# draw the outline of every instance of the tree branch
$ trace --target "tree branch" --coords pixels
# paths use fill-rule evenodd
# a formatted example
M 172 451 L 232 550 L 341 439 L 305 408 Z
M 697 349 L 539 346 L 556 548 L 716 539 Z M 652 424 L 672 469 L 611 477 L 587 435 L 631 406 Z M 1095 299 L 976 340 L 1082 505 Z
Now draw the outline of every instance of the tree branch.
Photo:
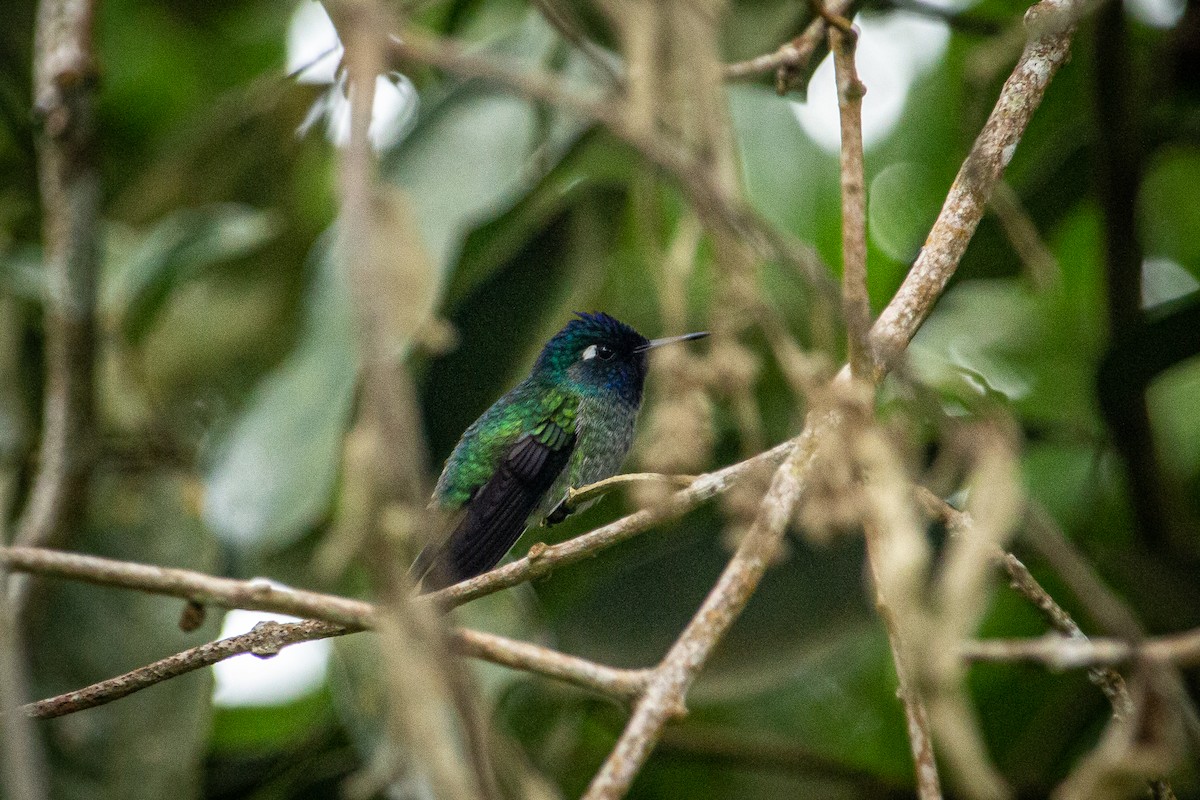
M 262 658 L 274 657 L 284 646 L 349 633 L 349 629 L 332 623 L 309 620 L 295 623 L 261 622 L 250 632 L 194 647 L 124 674 L 65 694 L 27 704 L 21 709 L 28 717 L 48 719 L 58 717 L 106 704 L 167 680 L 214 664 L 237 655 L 251 653 Z
M 273 654 L 285 645 L 376 628 L 381 609 L 369 603 L 337 596 L 279 587 L 262 580 L 239 581 L 183 570 L 31 548 L 0 548 L 0 564 L 15 570 L 176 597 L 222 607 L 268 611 L 312 618 L 301 622 L 259 626 L 255 631 L 193 648 L 112 679 L 25 707 L 36 716 L 56 716 L 109 702 L 154 684 L 246 652 Z M 460 629 L 449 632 L 450 645 L 461 653 L 512 668 L 540 674 L 622 700 L 632 699 L 645 683 L 646 671 L 612 668 L 540 646 L 478 631 Z
M 803 89 L 811 77 L 814 58 L 818 48 L 825 42 L 828 28 L 827 19 L 818 13 L 800 35 L 779 47 L 776 51 L 744 61 L 726 65 L 725 78 L 731 80 L 744 80 L 775 72 L 775 88 L 778 94 L 783 95 L 789 91 Z M 853 0 L 834 0 L 825 7 L 829 15 L 845 18 L 851 15 L 854 4 Z
M 795 441 L 788 441 L 743 461 L 698 477 L 686 488 L 676 492 L 660 504 L 641 510 L 582 535 L 554 545 L 535 543 L 526 556 L 476 577 L 427 595 L 434 601 L 445 606 L 457 606 L 486 595 L 549 574 L 553 569 L 581 561 L 600 551 L 638 535 L 665 520 L 680 516 L 712 497 L 725 491 L 742 477 L 766 465 L 778 465 L 795 446 Z
M 953 274 L 987 208 L 989 197 L 1015 152 L 1017 146 L 1051 79 L 1069 55 L 1070 45 L 1078 19 L 1086 9 L 1086 0 L 1043 0 L 1025 12 L 1028 39 L 1024 52 L 1005 84 L 993 110 L 954 180 L 942 209 L 918 257 L 892 301 L 882 313 L 871 331 L 877 359 L 876 373 L 882 375 L 915 334 Z
M 1183 633 L 1147 639 L 1139 643 L 1107 638 L 1075 639 L 1052 635 L 1029 639 L 990 639 L 962 643 L 961 657 L 974 662 L 1023 662 L 1040 664 L 1052 670 L 1060 670 L 1114 666 L 1137 662 L 1143 662 L 1190 667 L 1200 665 L 1200 627 Z
M 47 292 L 45 297 L 46 339 L 46 386 L 39 468 L 15 536 L 16 543 L 33 546 L 48 545 L 56 541 L 81 511 L 91 451 L 92 386 L 96 291 L 99 257 L 99 227 L 100 185 L 93 152 L 94 92 L 97 77 L 92 48 L 93 8 L 86 0 L 46 0 L 38 9 L 34 74 L 35 111 L 42 123 L 38 144 L 40 185 L 42 194 Z
M 834 62 L 841 130 L 840 166 L 842 207 L 842 254 L 843 258 L 842 307 L 847 328 L 849 360 L 853 376 L 862 378 L 867 377 L 875 370 L 869 334 L 871 318 L 867 281 L 866 204 L 862 132 L 862 100 L 866 90 L 857 73 L 855 58 L 858 34 L 849 21 L 825 10 L 820 4 L 821 0 L 814 0 L 814 4 L 829 26 L 829 40 Z
M 25 705 L 21 711 L 31 718 L 53 718 L 103 705 L 165 681 L 248 652 L 262 658 L 272 657 L 289 645 L 354 633 L 354 629 L 321 620 L 305 620 L 291 623 L 261 622 L 250 632 L 194 647 L 116 677 L 73 691 Z M 646 681 L 646 671 L 613 668 L 538 646 L 474 630 L 460 629 L 450 633 L 450 645 L 459 653 L 504 666 L 549 677 L 620 700 L 630 700 L 640 692 Z

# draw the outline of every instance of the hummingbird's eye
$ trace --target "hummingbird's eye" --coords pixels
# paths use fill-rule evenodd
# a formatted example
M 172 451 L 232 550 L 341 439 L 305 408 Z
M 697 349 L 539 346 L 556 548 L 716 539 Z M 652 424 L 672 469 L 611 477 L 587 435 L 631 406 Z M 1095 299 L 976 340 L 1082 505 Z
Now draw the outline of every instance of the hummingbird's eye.
M 602 360 L 611 360 L 615 354 L 613 349 L 607 345 L 602 344 L 597 346 L 596 355 Z

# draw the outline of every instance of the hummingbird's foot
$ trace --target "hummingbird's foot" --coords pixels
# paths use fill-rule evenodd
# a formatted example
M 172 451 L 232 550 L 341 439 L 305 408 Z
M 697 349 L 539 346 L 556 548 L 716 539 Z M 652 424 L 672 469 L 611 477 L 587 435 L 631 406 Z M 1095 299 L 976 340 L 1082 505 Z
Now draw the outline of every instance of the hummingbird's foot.
M 562 522 L 576 510 L 570 501 L 572 499 L 569 492 L 550 512 L 545 519 L 546 526 L 551 526 Z

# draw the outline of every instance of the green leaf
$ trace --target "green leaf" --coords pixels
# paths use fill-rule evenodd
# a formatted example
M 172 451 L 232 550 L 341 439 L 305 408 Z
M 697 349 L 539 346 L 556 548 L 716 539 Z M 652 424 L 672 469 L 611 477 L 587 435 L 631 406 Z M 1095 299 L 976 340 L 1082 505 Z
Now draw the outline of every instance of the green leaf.
M 182 209 L 160 220 L 127 258 L 118 258 L 108 265 L 108 279 L 103 291 L 103 305 L 108 314 L 119 319 L 121 332 L 132 343 L 140 342 L 151 328 L 174 288 L 197 275 L 204 268 L 239 258 L 254 252 L 277 234 L 278 224 L 273 214 L 230 203 Z
M 1139 215 L 1147 253 L 1172 259 L 1187 267 L 1196 276 L 1200 276 L 1200 240 L 1194 233 L 1200 229 L 1200 200 L 1195 189 L 1200 183 L 1200 147 L 1178 147 L 1167 150 L 1157 157 L 1144 178 L 1139 198 Z
M 357 365 L 351 304 L 342 274 L 327 252 L 326 239 L 312 250 L 313 276 L 304 305 L 304 318 L 295 349 L 278 368 L 264 378 L 231 427 L 214 447 L 215 455 L 205 475 L 204 520 L 226 540 L 250 547 L 278 548 L 292 542 L 326 514 L 339 470 L 342 438 L 348 424 L 355 388 Z

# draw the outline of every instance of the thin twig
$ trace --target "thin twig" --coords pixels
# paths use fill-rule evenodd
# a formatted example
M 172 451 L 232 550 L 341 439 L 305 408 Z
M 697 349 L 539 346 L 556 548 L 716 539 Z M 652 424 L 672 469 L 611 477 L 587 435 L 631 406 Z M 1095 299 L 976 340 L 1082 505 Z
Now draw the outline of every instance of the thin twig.
M 570 509 L 622 487 L 642 483 L 663 483 L 672 484 L 680 488 L 685 488 L 697 480 L 697 476 L 689 475 L 673 475 L 658 473 L 622 473 L 579 488 L 568 488 L 565 503 Z
M 725 78 L 731 80 L 744 80 L 770 73 L 775 73 L 775 87 L 778 94 L 783 95 L 789 91 L 803 89 L 811 76 L 814 66 L 814 57 L 819 47 L 825 43 L 828 25 L 826 19 L 816 14 L 813 19 L 799 36 L 780 46 L 776 51 L 744 61 L 726 65 Z M 844 18 L 851 16 L 854 0 L 834 0 L 826 6 L 829 14 Z
M 629 701 L 638 696 L 644 689 L 650 676 L 650 670 L 615 668 L 532 644 L 474 630 L 458 629 L 452 632 L 452 647 L 460 653 L 501 665 L 555 679 L 620 700 Z
M 1147 639 L 1139 643 L 1107 638 L 1075 639 L 1054 635 L 1028 639 L 991 639 L 966 642 L 961 647 L 961 655 L 969 661 L 986 662 L 1020 662 L 1037 663 L 1054 670 L 1115 666 L 1140 661 L 1188 667 L 1200 665 L 1200 628 L 1182 633 Z
M 67 693 L 24 705 L 21 710 L 28 716 L 42 719 L 62 716 L 109 703 L 159 683 L 242 654 L 250 653 L 263 658 L 271 657 L 288 645 L 341 635 L 350 631 L 342 625 L 312 620 L 293 623 L 261 622 L 250 632 L 197 646 L 107 680 Z
M 867 280 L 866 205 L 862 132 L 862 100 L 866 90 L 857 73 L 855 58 L 858 33 L 848 21 L 824 10 L 817 0 L 815 5 L 829 26 L 829 40 L 834 62 L 841 131 L 840 166 L 841 183 L 843 280 L 842 285 L 842 304 L 849 340 L 848 351 L 852 374 L 861 378 L 869 376 L 874 371 L 869 332 L 871 319 Z

